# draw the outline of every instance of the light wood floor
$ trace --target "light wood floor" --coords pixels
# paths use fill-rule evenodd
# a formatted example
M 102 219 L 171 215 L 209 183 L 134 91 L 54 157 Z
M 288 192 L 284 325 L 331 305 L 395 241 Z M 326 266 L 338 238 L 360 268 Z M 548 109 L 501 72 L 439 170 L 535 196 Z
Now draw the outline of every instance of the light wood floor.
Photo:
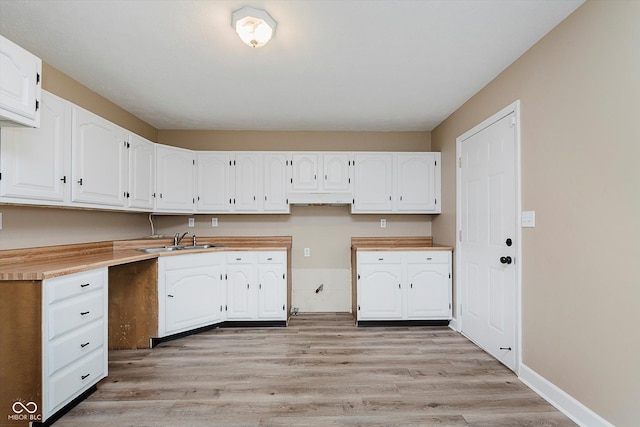
M 234 328 L 213 330 L 162 344 L 152 350 L 110 351 L 109 377 L 101 382 L 96 392 L 55 423 L 56 427 L 71 426 L 343 426 L 574 426 L 571 421 L 520 382 L 514 374 L 463 337 L 446 327 L 378 327 L 356 328 L 350 314 L 306 314 L 293 317 L 287 328 Z

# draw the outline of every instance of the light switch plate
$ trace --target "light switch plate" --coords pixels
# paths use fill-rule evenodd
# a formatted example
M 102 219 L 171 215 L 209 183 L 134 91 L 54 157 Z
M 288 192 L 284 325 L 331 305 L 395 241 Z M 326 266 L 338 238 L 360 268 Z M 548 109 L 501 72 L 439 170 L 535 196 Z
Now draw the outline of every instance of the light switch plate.
M 380 222 L 380 227 L 385 229 L 387 224 L 386 219 L 381 219 Z
M 188 227 L 192 228 L 193 227 L 195 226 L 195 218 L 189 218 L 188 221 Z
M 218 218 L 211 218 L 211 226 L 214 227 L 218 227 Z
M 310 255 L 310 248 L 304 248 L 304 255 L 305 257 L 309 257 Z
M 526 228 L 534 228 L 535 226 L 535 211 L 523 211 L 521 214 L 521 227 Z

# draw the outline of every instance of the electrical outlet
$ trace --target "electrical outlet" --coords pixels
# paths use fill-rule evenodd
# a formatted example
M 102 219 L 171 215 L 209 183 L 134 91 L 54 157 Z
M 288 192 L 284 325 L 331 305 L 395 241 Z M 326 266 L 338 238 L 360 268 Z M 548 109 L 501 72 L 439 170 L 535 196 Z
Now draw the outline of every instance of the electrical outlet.
M 218 227 L 218 218 L 211 218 L 211 226 L 214 227 Z
M 193 227 L 195 226 L 195 218 L 189 218 L 188 221 L 188 227 L 192 228 Z
M 304 248 L 304 255 L 305 257 L 309 257 L 310 255 L 310 248 Z
M 381 219 L 380 222 L 380 227 L 385 229 L 387 224 L 386 219 Z

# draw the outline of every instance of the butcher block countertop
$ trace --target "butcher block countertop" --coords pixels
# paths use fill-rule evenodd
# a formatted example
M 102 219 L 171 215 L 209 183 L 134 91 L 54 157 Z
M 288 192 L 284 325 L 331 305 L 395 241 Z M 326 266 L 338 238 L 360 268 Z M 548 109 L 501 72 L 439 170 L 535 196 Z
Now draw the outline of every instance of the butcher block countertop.
M 352 249 L 356 251 L 362 250 L 367 251 L 429 251 L 453 251 L 453 248 L 449 246 L 434 245 L 431 235 L 423 237 L 354 237 L 351 239 Z
M 90 243 L 20 249 L 0 250 L 0 281 L 41 280 L 103 267 L 108 267 L 157 258 L 161 256 L 172 256 L 206 252 L 227 251 L 290 250 L 293 239 L 289 236 L 260 236 L 258 237 L 198 237 L 198 244 L 211 244 L 217 247 L 184 251 L 175 251 L 149 254 L 135 249 L 142 248 L 150 248 L 167 246 L 173 244 L 172 238 L 160 239 L 145 239 Z M 191 243 L 190 236 L 186 236 L 182 243 L 187 245 Z

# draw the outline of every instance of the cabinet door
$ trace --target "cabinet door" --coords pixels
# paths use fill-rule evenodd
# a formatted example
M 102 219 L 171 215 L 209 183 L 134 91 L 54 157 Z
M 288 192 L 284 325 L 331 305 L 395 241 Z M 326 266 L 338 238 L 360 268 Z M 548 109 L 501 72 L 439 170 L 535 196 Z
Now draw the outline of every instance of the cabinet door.
M 439 170 L 437 166 L 440 155 L 439 153 L 413 153 L 409 154 L 397 154 L 397 186 L 396 190 L 397 200 L 397 210 L 404 212 L 427 213 L 436 211 L 437 202 L 436 183 L 439 187 Z
M 155 180 L 155 144 L 137 135 L 129 133 L 129 138 L 128 154 L 129 162 L 129 179 L 127 203 L 129 207 L 151 210 L 154 208 Z
M 407 317 L 410 319 L 450 319 L 451 315 L 451 282 L 449 274 L 450 270 L 448 265 L 444 264 L 408 264 L 408 274 Z
M 302 191 L 317 190 L 319 189 L 318 178 L 318 153 L 292 153 L 292 172 L 291 191 Z
M 402 264 L 385 264 L 381 265 L 369 264 L 358 264 L 358 286 L 357 290 L 358 320 L 397 320 L 402 318 Z
M 283 153 L 266 154 L 266 152 L 263 156 L 263 167 L 264 193 L 263 210 L 266 212 L 272 212 L 289 213 L 290 210 L 287 198 L 288 178 L 287 174 L 288 168 L 287 156 Z
M 66 203 L 69 199 L 71 148 L 71 104 L 64 100 L 44 91 L 41 115 L 41 125 L 39 129 L 8 127 L 1 128 L 0 147 L 0 169 L 3 175 L 0 181 L 0 196 L 36 201 Z
M 252 259 L 250 263 L 227 264 L 227 271 L 226 276 L 227 282 L 227 299 L 226 320 L 255 320 L 257 317 L 257 301 L 256 262 Z M 242 258 L 241 262 L 246 259 L 255 257 L 248 253 L 245 253 L 237 255 L 233 254 L 233 258 Z
M 352 207 L 352 212 L 356 213 L 379 212 L 391 212 L 393 207 L 392 199 L 393 183 L 393 154 L 389 153 L 365 153 L 354 155 L 354 203 Z
M 40 108 L 42 64 L 39 58 L 0 35 L 0 125 L 4 126 L 17 124 L 33 127 L 40 127 Z
M 218 322 L 221 318 L 220 305 L 221 280 L 220 276 L 221 270 L 220 266 L 205 266 L 207 267 L 189 268 L 169 271 L 165 273 L 166 293 L 166 332 L 171 334 Z
M 156 152 L 157 165 L 156 172 L 156 209 L 161 211 L 174 212 L 191 212 L 194 208 L 194 160 L 192 151 L 179 148 L 161 145 L 156 145 Z
M 324 153 L 322 156 L 323 174 L 322 189 L 326 191 L 349 191 L 351 187 L 350 172 L 350 157 L 349 153 Z
M 232 198 L 231 160 L 229 152 L 201 152 L 197 154 L 196 166 L 197 164 L 197 208 L 199 212 L 209 212 L 213 213 L 222 212 L 231 212 L 233 207 Z
M 72 201 L 84 203 L 124 207 L 126 196 L 127 173 L 128 165 L 126 160 L 127 132 L 123 129 L 104 119 L 79 107 L 73 106 L 72 142 L 73 178 Z
M 285 275 L 286 267 L 284 263 L 272 262 L 274 263 L 258 264 L 258 319 L 286 320 L 286 282 Z
M 234 165 L 235 179 L 235 199 L 234 210 L 237 212 L 258 212 L 262 207 L 262 199 L 263 195 L 262 184 L 262 155 L 254 153 L 245 153 L 237 152 L 235 155 Z

